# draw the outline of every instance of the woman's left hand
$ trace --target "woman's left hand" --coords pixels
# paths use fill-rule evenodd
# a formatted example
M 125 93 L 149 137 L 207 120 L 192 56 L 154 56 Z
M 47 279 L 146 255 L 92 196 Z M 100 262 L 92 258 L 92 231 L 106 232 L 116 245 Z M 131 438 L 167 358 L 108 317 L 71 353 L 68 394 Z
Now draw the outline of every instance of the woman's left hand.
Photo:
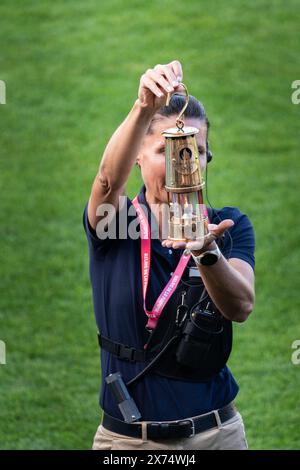
M 188 249 L 192 251 L 196 251 L 198 255 L 207 250 L 212 249 L 209 245 L 211 245 L 213 241 L 222 236 L 225 231 L 234 225 L 234 221 L 230 219 L 226 219 L 218 224 L 209 224 L 208 227 L 209 233 L 207 234 L 203 244 L 203 240 L 186 242 L 169 240 L 167 239 L 162 242 L 162 246 L 175 249 Z

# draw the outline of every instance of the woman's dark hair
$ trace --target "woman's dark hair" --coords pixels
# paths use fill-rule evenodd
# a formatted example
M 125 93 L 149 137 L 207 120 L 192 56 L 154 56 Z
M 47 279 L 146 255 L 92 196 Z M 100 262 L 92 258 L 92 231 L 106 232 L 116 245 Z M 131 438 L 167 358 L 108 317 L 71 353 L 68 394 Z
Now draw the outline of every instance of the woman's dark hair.
M 200 120 L 205 122 L 208 132 L 210 125 L 205 109 L 202 103 L 193 96 L 189 94 L 189 102 L 187 107 L 184 113 L 184 118 L 196 118 Z M 174 93 L 171 98 L 169 106 L 164 106 L 159 109 L 155 114 L 158 115 L 167 117 L 179 114 L 183 107 L 185 102 L 185 96 L 178 93 Z M 148 130 L 148 134 L 152 134 L 151 123 Z M 155 118 L 154 118 L 152 122 L 155 122 Z

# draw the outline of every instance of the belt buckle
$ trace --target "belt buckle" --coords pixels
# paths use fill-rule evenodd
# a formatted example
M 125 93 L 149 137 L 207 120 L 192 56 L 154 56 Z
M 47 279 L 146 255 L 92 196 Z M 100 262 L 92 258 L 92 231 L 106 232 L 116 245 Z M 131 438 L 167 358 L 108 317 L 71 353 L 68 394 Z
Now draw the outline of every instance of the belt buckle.
M 191 434 L 187 437 L 190 438 L 195 436 L 195 425 L 193 419 L 188 419 L 185 421 L 189 421 L 191 424 Z
M 124 357 L 122 357 L 125 361 L 130 362 L 135 362 L 135 360 L 133 358 L 134 349 L 126 345 L 120 344 L 118 353 Z

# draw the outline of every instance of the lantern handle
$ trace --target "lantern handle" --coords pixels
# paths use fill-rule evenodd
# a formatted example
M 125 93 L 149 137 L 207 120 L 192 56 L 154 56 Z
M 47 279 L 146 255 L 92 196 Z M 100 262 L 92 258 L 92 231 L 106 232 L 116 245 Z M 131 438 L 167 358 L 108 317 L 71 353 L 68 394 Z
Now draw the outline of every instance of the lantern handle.
M 188 105 L 189 101 L 189 95 L 188 90 L 185 84 L 181 83 L 179 84 L 184 88 L 186 97 L 186 101 L 182 109 L 178 115 L 176 119 L 176 125 L 179 130 L 183 130 L 184 125 L 184 121 L 181 119 Z M 169 106 L 170 101 L 171 97 L 174 93 L 168 93 L 167 96 L 166 102 L 166 106 Z

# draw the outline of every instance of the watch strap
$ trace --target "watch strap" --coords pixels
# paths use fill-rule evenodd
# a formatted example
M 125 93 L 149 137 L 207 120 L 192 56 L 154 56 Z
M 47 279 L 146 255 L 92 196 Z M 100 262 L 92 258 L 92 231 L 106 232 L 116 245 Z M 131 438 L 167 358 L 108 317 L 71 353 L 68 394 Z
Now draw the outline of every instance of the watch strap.
M 196 256 L 191 252 L 192 257 L 197 265 L 201 265 L 204 264 L 200 261 L 206 256 L 204 255 L 211 254 L 216 255 L 216 260 L 217 262 L 220 258 L 222 254 L 221 251 L 217 245 L 215 249 L 213 250 L 208 250 L 204 252 L 197 256 Z

